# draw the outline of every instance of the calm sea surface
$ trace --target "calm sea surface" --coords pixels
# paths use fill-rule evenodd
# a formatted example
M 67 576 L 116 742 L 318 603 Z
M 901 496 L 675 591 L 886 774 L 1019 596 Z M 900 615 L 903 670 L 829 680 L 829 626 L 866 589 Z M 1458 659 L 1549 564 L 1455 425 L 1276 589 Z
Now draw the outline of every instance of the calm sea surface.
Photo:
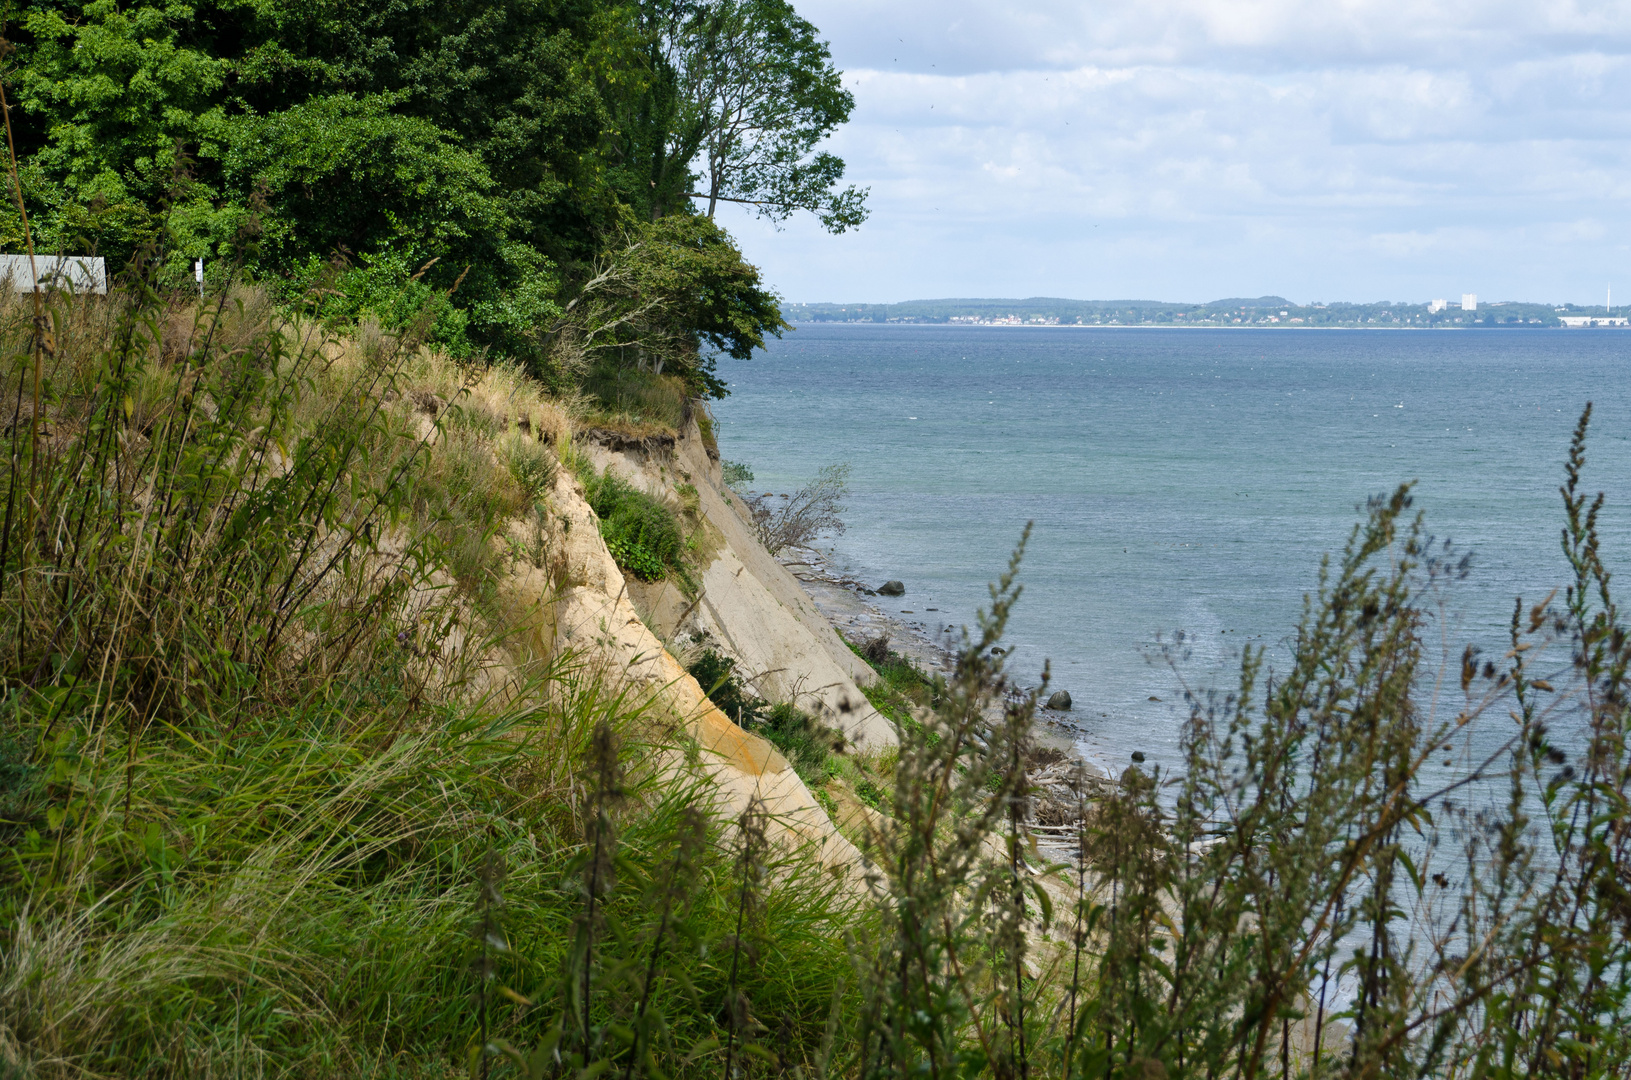
M 1445 632 L 1455 653 L 1468 639 L 1498 653 L 1515 594 L 1537 601 L 1564 582 L 1558 490 L 1568 439 L 1583 403 L 1595 402 L 1586 482 L 1607 493 L 1603 546 L 1609 566 L 1631 572 L 1631 333 L 1612 331 L 1458 332 L 991 328 L 803 325 L 754 360 L 721 365 L 733 395 L 716 406 L 722 455 L 752 467 L 756 489 L 791 492 L 824 464 L 847 461 L 853 468 L 848 532 L 834 541 L 839 559 L 864 581 L 904 580 L 906 597 L 877 600 L 935 626 L 969 623 L 1027 520 L 1036 524 L 1022 574 L 1026 589 L 1009 632 L 1020 676 L 1033 679 L 1049 657 L 1055 685 L 1072 693 L 1085 752 L 1118 770 L 1135 749 L 1160 762 L 1175 762 L 1183 712 L 1180 677 L 1192 687 L 1231 687 L 1243 643 L 1266 644 L 1279 666 L 1323 553 L 1340 551 L 1368 498 L 1412 479 L 1430 532 L 1474 553 L 1472 577 L 1452 592 Z M 1157 644 L 1182 629 L 1193 649 L 1177 673 L 1160 660 Z

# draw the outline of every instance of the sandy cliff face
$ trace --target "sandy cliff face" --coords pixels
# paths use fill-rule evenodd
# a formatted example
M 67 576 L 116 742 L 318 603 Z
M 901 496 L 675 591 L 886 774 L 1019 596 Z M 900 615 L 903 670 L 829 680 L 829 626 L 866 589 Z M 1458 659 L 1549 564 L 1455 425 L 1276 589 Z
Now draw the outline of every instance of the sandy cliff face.
M 612 679 L 651 697 L 656 709 L 694 738 L 720 794 L 722 813 L 737 813 L 756 795 L 764 800 L 785 840 L 814 846 L 829 865 L 857 865 L 861 859 L 774 745 L 735 724 L 712 704 L 665 643 L 701 641 L 734 657 L 755 691 L 769 700 L 791 700 L 843 732 L 851 745 L 875 749 L 895 742 L 893 728 L 869 704 L 857 685 L 874 674 L 840 641 L 790 573 L 763 550 L 737 500 L 720 483 L 717 463 L 709 460 L 694 422 L 671 446 L 667 440 L 585 439 L 578 444 L 599 469 L 612 469 L 653 494 L 680 505 L 689 499 L 705 523 L 698 551 L 700 591 L 691 598 L 669 583 L 650 586 L 624 576 L 607 551 L 581 484 L 564 469 L 555 479 L 546 520 L 515 524 L 512 540 L 548 554 L 536 564 L 520 563 L 505 585 L 507 605 L 529 613 L 530 649 L 541 657 L 571 650 Z
M 658 634 L 671 643 L 702 638 L 738 660 L 738 669 L 760 696 L 772 701 L 792 701 L 844 734 L 851 744 L 873 750 L 895 743 L 894 727 L 873 709 L 859 689 L 876 675 L 843 643 L 790 572 L 766 552 L 757 539 L 742 503 L 720 480 L 719 464 L 708 457 L 694 421 L 670 449 L 660 445 L 630 446 L 620 440 L 587 438 L 583 445 L 597 469 L 613 469 L 651 493 L 679 503 L 688 493 L 679 489 L 692 487 L 709 534 L 702 548 L 701 594 L 689 601 L 671 583 L 652 590 L 630 583 L 636 603 Z

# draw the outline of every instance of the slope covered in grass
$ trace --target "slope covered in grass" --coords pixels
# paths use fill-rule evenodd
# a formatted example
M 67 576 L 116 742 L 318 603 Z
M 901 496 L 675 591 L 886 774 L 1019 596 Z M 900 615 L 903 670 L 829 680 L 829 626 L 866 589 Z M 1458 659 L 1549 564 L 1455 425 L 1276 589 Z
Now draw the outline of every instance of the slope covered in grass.
M 727 939 L 737 934 L 739 838 L 729 821 L 686 816 L 713 798 L 702 777 L 672 766 L 684 753 L 643 694 L 609 680 L 588 654 L 535 658 L 510 633 L 517 615 L 497 583 L 512 560 L 550 557 L 515 548 L 516 526 L 552 514 L 546 494 L 572 430 L 565 410 L 511 370 L 464 367 L 366 324 L 341 338 L 246 291 L 199 308 L 139 294 L 50 299 L 50 340 L 35 336 L 30 304 L 0 299 L 0 337 L 11 416 L 5 458 L 0 739 L 0 965 L 0 1062 L 30 1075 L 434 1075 L 465 1070 L 471 1049 L 496 1040 L 525 1045 L 588 1008 L 582 1042 L 615 1045 L 642 1001 L 648 1047 L 677 1061 L 723 1031 L 733 992 L 782 1019 L 787 1054 L 813 1053 L 846 960 L 840 931 L 848 902 L 812 864 L 787 862 L 756 907 L 754 962 L 729 979 Z M 593 786 L 585 759 L 598 731 L 629 763 L 602 823 L 618 836 L 615 872 L 587 886 L 584 858 L 602 815 L 584 810 Z M 655 917 L 681 851 L 691 888 L 659 931 Z M 628 962 L 654 947 L 661 959 L 650 979 Z M 586 969 L 593 992 L 587 1006 L 573 989 Z

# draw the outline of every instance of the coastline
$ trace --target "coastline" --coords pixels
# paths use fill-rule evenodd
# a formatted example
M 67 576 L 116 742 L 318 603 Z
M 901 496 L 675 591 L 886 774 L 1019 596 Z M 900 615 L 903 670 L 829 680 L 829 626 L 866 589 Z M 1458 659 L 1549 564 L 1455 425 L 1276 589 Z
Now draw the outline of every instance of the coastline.
M 932 609 L 908 609 L 892 615 L 874 601 L 876 594 L 870 585 L 835 569 L 832 549 L 798 547 L 785 549 L 776 559 L 793 574 L 823 616 L 843 639 L 857 644 L 886 634 L 890 647 L 929 673 L 948 675 L 954 670 L 956 654 L 950 634 L 957 629 L 939 618 L 932 624 L 923 617 L 940 614 Z M 1105 782 L 1115 778 L 1107 763 L 1085 753 L 1076 735 L 1083 730 L 1068 713 L 1037 707 L 1034 735 L 1039 746 L 1054 749 L 1070 767 L 1078 764 Z M 906 620 L 902 615 L 921 616 Z

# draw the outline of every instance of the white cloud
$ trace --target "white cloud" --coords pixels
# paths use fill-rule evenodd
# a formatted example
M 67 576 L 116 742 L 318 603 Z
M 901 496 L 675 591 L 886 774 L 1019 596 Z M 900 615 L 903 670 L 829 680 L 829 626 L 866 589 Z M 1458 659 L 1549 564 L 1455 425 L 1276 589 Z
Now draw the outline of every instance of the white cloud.
M 1521 3 L 1502 0 L 1347 0 L 1157 0 L 1095 4 L 1031 3 L 998 10 L 965 2 L 868 6 L 848 0 L 820 0 L 800 7 L 826 34 L 858 100 L 855 116 L 833 141 L 855 182 L 872 187 L 873 219 L 856 234 L 832 239 L 803 222 L 777 234 L 737 214 L 729 222 L 791 299 L 898 299 L 934 295 L 1147 296 L 1196 299 L 1264 292 L 1331 299 L 1455 292 L 1543 299 L 1588 297 L 1626 261 L 1631 187 L 1631 3 Z

